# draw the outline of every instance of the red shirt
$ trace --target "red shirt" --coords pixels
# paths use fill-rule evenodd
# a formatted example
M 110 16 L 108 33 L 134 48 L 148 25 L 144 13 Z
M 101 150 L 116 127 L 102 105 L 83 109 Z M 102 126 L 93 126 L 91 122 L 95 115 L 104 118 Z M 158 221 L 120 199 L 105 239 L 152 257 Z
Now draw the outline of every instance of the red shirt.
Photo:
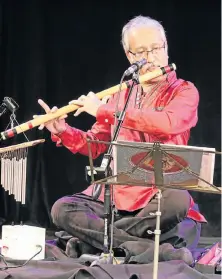
M 196 125 L 198 118 L 197 111 L 199 100 L 199 95 L 195 86 L 190 82 L 178 79 L 175 72 L 171 72 L 168 76 L 166 80 L 153 89 L 150 93 L 143 94 L 140 84 L 134 87 L 118 140 L 122 140 L 138 142 L 149 142 L 160 141 L 167 144 L 187 145 L 190 134 L 190 129 Z M 90 130 L 86 132 L 70 127 L 67 123 L 67 129 L 58 136 L 52 135 L 52 140 L 57 142 L 57 146 L 62 145 L 69 149 L 73 153 L 79 153 L 88 156 L 87 138 L 95 140 L 110 141 L 113 132 L 114 116 L 117 94 L 115 94 L 108 103 L 101 106 L 98 110 L 96 117 L 96 122 Z M 121 210 L 132 211 L 145 207 L 152 197 L 157 193 L 157 188 L 152 188 L 139 186 L 134 186 L 114 185 L 114 200 L 116 208 Z M 101 154 L 107 151 L 107 145 L 99 143 L 91 143 L 92 157 L 95 159 Z M 206 221 L 204 217 L 200 214 L 191 209 L 193 205 L 193 201 L 191 198 L 191 207 L 188 216 L 198 221 Z M 124 105 L 128 91 L 128 89 L 120 93 L 119 105 L 118 110 L 122 109 Z M 82 192 L 87 195 L 92 195 L 92 185 Z M 103 201 L 104 188 L 98 200 Z

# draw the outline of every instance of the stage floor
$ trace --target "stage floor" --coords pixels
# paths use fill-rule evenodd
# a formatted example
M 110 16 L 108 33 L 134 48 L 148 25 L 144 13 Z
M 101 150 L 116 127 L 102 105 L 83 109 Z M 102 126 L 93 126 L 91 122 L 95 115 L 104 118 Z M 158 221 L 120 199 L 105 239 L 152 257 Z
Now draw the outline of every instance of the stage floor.
M 7 279 L 11 278 L 22 279 L 34 278 L 39 279 L 104 279 L 109 279 L 113 278 L 118 279 L 153 279 L 153 264 L 126 264 L 118 265 L 100 264 L 90 267 L 80 264 L 77 259 L 69 258 L 59 249 L 55 249 L 47 244 L 48 251 L 48 255 L 51 255 L 44 260 L 28 262 L 25 266 L 14 268 L 10 268 L 10 266 L 16 266 L 24 264 L 24 261 L 7 260 L 10 269 L 5 270 L 0 270 L 0 279 Z M 158 262 L 158 279 L 217 279 L 221 278 L 221 275 L 211 274 L 203 274 L 181 261 L 171 261 L 167 262 Z M 208 247 L 215 243 L 220 241 L 220 238 L 202 237 L 199 243 L 199 248 Z M 55 239 L 54 232 L 50 231 L 47 234 L 47 240 Z M 5 267 L 4 262 L 0 261 L 0 267 L 1 269 Z
M 149 264 L 137 265 L 138 264 L 124 265 L 100 265 L 92 267 L 86 267 L 77 263 L 74 259 L 68 258 L 62 260 L 52 261 L 39 261 L 37 262 L 33 261 L 27 264 L 26 266 L 7 270 L 0 272 L 0 279 L 7 279 L 11 278 L 22 279 L 29 279 L 33 278 L 38 279 L 101 279 L 109 279 L 113 278 L 118 279 L 152 279 L 153 265 Z M 218 279 L 222 277 L 219 275 L 201 274 L 184 263 L 179 261 L 172 261 L 168 262 L 161 262 L 158 266 L 158 279 Z

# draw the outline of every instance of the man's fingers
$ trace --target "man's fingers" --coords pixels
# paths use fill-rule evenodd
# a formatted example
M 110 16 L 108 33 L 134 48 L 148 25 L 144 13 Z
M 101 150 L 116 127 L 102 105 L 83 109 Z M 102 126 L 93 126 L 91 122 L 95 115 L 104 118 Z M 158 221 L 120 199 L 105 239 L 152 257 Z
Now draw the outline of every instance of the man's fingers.
M 55 105 L 51 110 L 52 113 L 56 112 L 58 109 Z
M 108 95 L 102 98 L 102 103 L 105 104 L 106 104 L 111 97 L 112 96 Z
M 38 129 L 41 130 L 45 127 L 44 124 L 41 124 Z
M 95 95 L 95 93 L 91 91 L 86 95 L 89 97 L 94 97 Z
M 69 116 L 66 114 L 64 115 L 59 117 L 58 119 L 61 120 L 67 118 Z
M 68 103 L 70 104 L 75 104 L 73 105 L 83 106 L 84 104 L 84 102 L 79 100 L 73 100 Z
M 38 102 L 43 109 L 44 109 L 46 113 L 49 113 L 50 112 L 50 108 L 43 100 L 39 99 Z
M 75 116 L 77 116 L 81 114 L 84 110 L 83 106 L 82 108 L 79 108 L 74 115 Z
M 33 117 L 34 119 L 38 117 L 43 116 L 45 114 L 41 114 L 39 115 L 33 115 Z

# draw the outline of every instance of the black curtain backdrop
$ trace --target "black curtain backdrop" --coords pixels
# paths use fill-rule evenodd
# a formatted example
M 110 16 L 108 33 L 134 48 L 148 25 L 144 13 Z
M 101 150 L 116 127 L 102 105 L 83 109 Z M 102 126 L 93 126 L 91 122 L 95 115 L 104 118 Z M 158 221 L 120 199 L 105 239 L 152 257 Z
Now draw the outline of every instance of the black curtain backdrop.
M 6 96 L 14 98 L 20 106 L 17 115 L 18 122 L 22 123 L 32 119 L 34 114 L 41 114 L 42 111 L 37 103 L 37 98 L 42 98 L 51 106 L 63 107 L 71 100 L 91 91 L 98 92 L 119 83 L 122 73 L 128 66 L 128 62 L 125 56 L 120 43 L 122 26 L 131 18 L 138 15 L 147 15 L 153 17 L 162 22 L 166 30 L 168 39 L 170 62 L 177 64 L 177 76 L 195 83 L 200 93 L 199 120 L 198 124 L 192 131 L 190 143 L 192 145 L 221 148 L 221 44 L 220 1 L 152 1 L 89 1 L 57 0 L 52 1 L 42 0 L 9 0 L 1 2 L 0 41 L 0 100 Z M 74 155 L 64 148 L 58 148 L 52 143 L 48 130 L 40 131 L 36 128 L 25 133 L 30 140 L 43 138 L 47 141 L 43 144 L 29 149 L 26 205 L 23 211 L 24 221 L 51 228 L 50 210 L 53 203 L 60 197 L 83 190 L 87 185 L 84 174 L 84 169 L 88 162 L 88 158 L 81 155 Z M 192 193 L 209 223 L 203 227 L 202 236 L 220 236 L 221 204 L 221 197 L 214 194 Z M 14 202 L 1 190 L 0 217 L 5 218 L 9 223 L 14 215 L 11 206 Z M 84 114 L 76 118 L 69 114 L 68 123 L 78 128 L 85 130 L 89 129 L 94 122 L 93 118 L 88 115 Z M 27 141 L 24 136 L 20 134 L 15 138 L 0 143 L 2 147 Z M 220 158 L 216 158 L 214 183 L 220 186 Z M 9 122 L 9 113 L 0 118 L 0 126 L 2 132 Z

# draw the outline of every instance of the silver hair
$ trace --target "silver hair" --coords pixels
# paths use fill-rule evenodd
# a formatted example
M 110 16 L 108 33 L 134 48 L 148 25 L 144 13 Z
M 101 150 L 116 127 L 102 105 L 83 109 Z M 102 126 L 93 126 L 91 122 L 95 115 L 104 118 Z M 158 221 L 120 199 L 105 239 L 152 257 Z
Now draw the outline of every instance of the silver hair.
M 123 27 L 122 32 L 122 38 L 121 42 L 125 51 L 129 51 L 128 35 L 132 29 L 143 26 L 144 27 L 153 27 L 159 29 L 163 37 L 164 41 L 166 41 L 166 36 L 165 31 L 162 25 L 156 20 L 152 18 L 147 16 L 148 17 L 142 16 L 141 15 L 132 19 Z

